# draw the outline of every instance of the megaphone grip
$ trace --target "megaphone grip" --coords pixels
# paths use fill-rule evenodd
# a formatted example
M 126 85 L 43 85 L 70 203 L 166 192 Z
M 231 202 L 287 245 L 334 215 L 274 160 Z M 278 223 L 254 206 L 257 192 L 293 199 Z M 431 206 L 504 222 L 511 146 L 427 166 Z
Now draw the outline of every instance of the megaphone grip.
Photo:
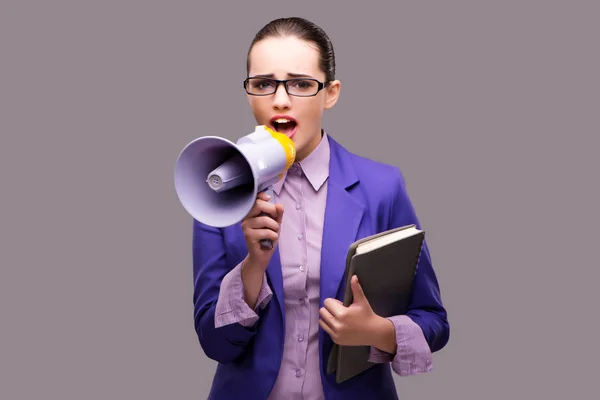
M 260 242 L 261 248 L 264 250 L 272 250 L 274 245 L 274 244 L 273 240 L 269 239 L 261 239 Z M 272 187 L 269 187 L 263 191 L 269 196 L 269 202 L 273 204 L 274 204 L 274 199 Z M 263 216 L 267 216 L 272 217 L 267 213 L 263 212 L 259 215 Z
M 261 248 L 264 250 L 272 250 L 274 245 L 273 241 L 270 239 L 261 239 L 260 242 Z

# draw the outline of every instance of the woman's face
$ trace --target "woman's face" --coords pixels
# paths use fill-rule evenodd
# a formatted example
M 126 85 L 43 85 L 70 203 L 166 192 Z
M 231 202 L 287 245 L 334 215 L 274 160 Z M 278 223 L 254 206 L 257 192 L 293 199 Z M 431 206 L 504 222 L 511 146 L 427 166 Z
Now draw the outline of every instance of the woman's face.
M 317 146 L 321 138 L 321 119 L 323 111 L 334 106 L 339 95 L 340 81 L 334 81 L 315 96 L 309 97 L 300 97 L 287 95 L 284 85 L 279 85 L 275 93 L 267 96 L 247 96 L 255 118 L 259 125 L 265 125 L 288 135 L 294 143 L 296 148 L 296 161 L 301 161 Z M 292 78 L 299 76 L 314 78 L 321 82 L 325 82 L 325 73 L 319 69 L 320 56 L 319 51 L 310 43 L 292 36 L 286 37 L 270 37 L 255 43 L 249 55 L 250 66 L 249 77 L 265 76 L 281 80 Z M 284 124 L 277 123 L 278 118 L 280 122 L 286 119 L 292 122 Z

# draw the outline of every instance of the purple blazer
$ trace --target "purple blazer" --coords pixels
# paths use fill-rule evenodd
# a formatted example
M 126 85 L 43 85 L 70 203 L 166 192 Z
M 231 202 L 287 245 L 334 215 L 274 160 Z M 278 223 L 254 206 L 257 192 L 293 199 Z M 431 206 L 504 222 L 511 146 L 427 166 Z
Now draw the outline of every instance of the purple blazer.
M 240 224 L 220 229 L 207 226 L 193 220 L 194 323 L 200 344 L 207 357 L 219 362 L 208 399 L 266 399 L 276 380 L 283 350 L 284 313 L 283 306 L 283 286 L 279 252 L 275 252 L 267 269 L 267 279 L 273 291 L 273 298 L 265 309 L 259 311 L 260 318 L 255 326 L 248 328 L 236 323 L 215 329 L 215 308 L 222 278 L 246 256 L 247 250 Z M 403 176 L 398 168 L 368 159 L 349 152 L 328 135 L 331 153 L 327 200 L 323 232 L 320 286 L 321 307 L 327 297 L 342 299 L 345 287 L 343 279 L 347 249 L 356 240 L 378 232 L 409 224 L 420 225 L 405 188 Z M 442 349 L 449 340 L 449 325 L 426 241 L 419 262 L 408 316 L 420 326 L 432 352 Z M 328 375 L 326 371 L 328 358 L 333 342 L 321 328 L 319 334 L 319 350 L 322 382 L 326 399 L 398 399 L 389 363 L 382 363 L 341 384 L 335 383 L 335 374 Z

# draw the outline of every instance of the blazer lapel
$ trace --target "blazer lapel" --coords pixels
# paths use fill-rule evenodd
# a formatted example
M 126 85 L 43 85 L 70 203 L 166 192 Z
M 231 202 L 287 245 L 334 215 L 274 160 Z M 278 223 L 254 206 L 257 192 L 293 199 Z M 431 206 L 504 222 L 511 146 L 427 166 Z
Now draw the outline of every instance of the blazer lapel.
M 321 307 L 327 298 L 335 298 L 341 283 L 345 271 L 346 255 L 350 244 L 356 240 L 359 226 L 364 214 L 365 206 L 354 196 L 348 190 L 359 181 L 347 152 L 329 136 L 331 154 L 330 163 L 330 169 L 321 254 L 320 301 Z

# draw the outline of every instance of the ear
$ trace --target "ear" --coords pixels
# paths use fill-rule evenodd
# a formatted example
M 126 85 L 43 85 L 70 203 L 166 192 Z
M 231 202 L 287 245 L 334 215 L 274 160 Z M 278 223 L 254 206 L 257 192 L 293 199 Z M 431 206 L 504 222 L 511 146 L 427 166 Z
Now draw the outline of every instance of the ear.
M 336 103 L 340 95 L 341 83 L 339 80 L 335 80 L 330 82 L 328 86 L 324 89 L 326 90 L 325 95 L 324 108 L 329 109 L 333 107 Z

